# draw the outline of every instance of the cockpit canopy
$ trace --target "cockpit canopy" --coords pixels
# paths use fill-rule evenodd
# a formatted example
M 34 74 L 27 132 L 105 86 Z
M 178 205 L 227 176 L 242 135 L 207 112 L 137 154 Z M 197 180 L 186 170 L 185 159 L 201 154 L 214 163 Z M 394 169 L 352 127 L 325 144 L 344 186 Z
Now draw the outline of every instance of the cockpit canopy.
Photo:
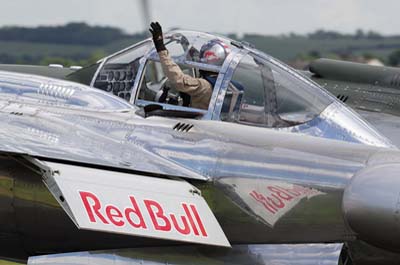
M 227 87 L 223 105 L 221 111 L 221 120 L 251 124 L 257 124 L 269 127 L 288 127 L 304 123 L 318 116 L 332 101 L 329 96 L 312 83 L 293 71 L 271 58 L 260 56 L 250 51 L 242 57 L 234 70 Z
M 202 113 L 202 119 L 211 119 L 265 127 L 289 127 L 304 123 L 313 119 L 321 113 L 334 99 L 322 89 L 287 66 L 267 55 L 254 49 L 226 38 L 204 33 L 189 31 L 174 31 L 165 35 L 165 44 L 173 61 L 178 64 L 184 73 L 195 78 L 201 78 L 201 71 L 208 71 L 218 73 L 208 109 L 201 110 L 192 108 L 190 96 L 178 91 L 171 83 L 165 75 L 160 64 L 158 55 L 150 38 L 123 51 L 104 59 L 97 75 L 94 80 L 94 86 L 114 94 L 140 107 L 156 103 L 166 109 Z M 221 65 L 208 64 L 200 59 L 200 52 L 204 44 L 216 39 L 224 43 L 230 52 Z

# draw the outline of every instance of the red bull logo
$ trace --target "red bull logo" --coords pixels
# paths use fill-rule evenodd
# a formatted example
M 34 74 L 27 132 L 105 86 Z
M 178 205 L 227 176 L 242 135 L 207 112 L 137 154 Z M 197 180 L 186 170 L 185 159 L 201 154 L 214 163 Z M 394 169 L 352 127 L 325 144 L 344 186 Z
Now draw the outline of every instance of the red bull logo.
M 303 198 L 307 197 L 309 198 L 316 195 L 320 194 L 319 191 L 299 186 L 294 185 L 294 186 L 290 188 L 286 188 L 275 185 L 276 186 L 266 186 L 266 193 L 260 193 L 254 190 L 249 193 L 249 195 L 263 206 L 269 213 L 273 214 L 277 214 L 281 209 L 285 209 L 290 202 L 298 201 Z
M 272 226 L 288 212 L 301 202 L 304 199 L 309 199 L 315 196 L 322 195 L 324 193 L 314 189 L 290 184 L 271 184 L 262 189 L 253 189 L 248 192 L 245 200 L 253 211 L 265 221 Z
M 130 229 L 149 230 L 147 229 L 163 232 L 175 232 L 181 235 L 193 235 L 199 237 L 208 237 L 208 234 L 195 204 L 186 203 L 184 202 L 180 203 L 181 207 L 181 213 L 171 212 L 167 209 L 158 201 L 150 199 L 139 199 L 132 195 L 128 196 L 126 207 L 119 207 L 116 205 L 103 203 L 97 195 L 91 192 L 85 191 L 78 191 L 88 219 L 92 223 L 100 223 L 105 225 L 109 225 L 117 227 L 130 227 Z

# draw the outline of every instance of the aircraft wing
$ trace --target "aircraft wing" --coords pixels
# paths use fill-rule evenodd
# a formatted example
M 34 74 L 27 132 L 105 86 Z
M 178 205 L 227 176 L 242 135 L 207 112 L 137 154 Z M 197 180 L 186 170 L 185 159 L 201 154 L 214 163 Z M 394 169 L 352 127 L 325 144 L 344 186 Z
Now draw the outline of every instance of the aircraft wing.
M 206 180 L 206 177 L 176 162 L 165 152 L 154 146 L 166 146 L 167 143 L 161 141 L 158 131 L 151 127 L 151 123 L 145 121 L 135 114 L 136 108 L 119 98 L 110 97 L 106 92 L 75 83 L 38 76 L 5 72 L 1 71 L 0 76 L 1 89 L 0 108 L 0 152 L 23 154 L 35 157 L 74 162 L 82 164 L 90 164 L 109 168 L 130 170 L 149 175 L 170 176 Z M 165 134 L 175 126 L 177 122 L 173 120 L 163 125 Z
M 104 126 L 101 112 L 91 117 L 81 116 L 78 112 L 60 115 L 41 112 L 40 107 L 31 107 L 6 104 L 0 106 L 0 152 L 23 154 L 34 157 L 73 162 L 81 164 L 95 165 L 112 169 L 129 170 L 148 175 L 171 176 L 192 179 L 206 180 L 207 178 L 198 173 L 172 161 L 166 156 L 152 149 L 153 145 L 138 141 L 134 134 L 146 133 L 146 128 L 135 125 L 130 126 L 117 121 Z M 157 144 L 157 136 L 150 133 L 147 138 Z M 106 128 L 107 133 L 102 133 L 99 127 Z M 132 118 L 129 114 L 124 113 L 125 119 Z

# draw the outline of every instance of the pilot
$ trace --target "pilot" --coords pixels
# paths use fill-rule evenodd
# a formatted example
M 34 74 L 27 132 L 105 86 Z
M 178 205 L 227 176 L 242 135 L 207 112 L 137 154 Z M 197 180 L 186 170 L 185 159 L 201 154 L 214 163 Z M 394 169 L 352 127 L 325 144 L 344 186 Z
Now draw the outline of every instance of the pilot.
M 159 55 L 161 64 L 164 72 L 170 81 L 175 86 L 178 91 L 185 93 L 191 96 L 191 107 L 202 109 L 207 109 L 212 95 L 213 88 L 215 84 L 218 73 L 206 71 L 200 71 L 201 78 L 195 78 L 189 75 L 183 73 L 179 66 L 170 58 L 168 51 L 164 45 L 162 29 L 158 22 L 154 22 L 150 24 L 150 31 L 153 37 L 154 44 Z M 200 61 L 208 64 L 221 65 L 224 61 L 229 52 L 228 46 L 218 39 L 216 39 L 208 42 L 201 47 L 200 54 Z

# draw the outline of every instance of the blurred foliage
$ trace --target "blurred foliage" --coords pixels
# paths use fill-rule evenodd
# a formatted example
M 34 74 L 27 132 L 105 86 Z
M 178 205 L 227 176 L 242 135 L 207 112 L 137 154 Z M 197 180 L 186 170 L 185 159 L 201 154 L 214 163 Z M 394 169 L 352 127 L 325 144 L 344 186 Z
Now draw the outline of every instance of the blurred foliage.
M 354 34 L 344 34 L 339 32 L 333 31 L 329 31 L 321 29 L 319 29 L 312 33 L 308 34 L 309 39 L 329 39 L 333 40 L 338 39 L 370 39 L 374 40 L 379 39 L 383 39 L 384 37 L 380 34 L 374 31 L 369 31 L 365 32 L 358 28 Z
M 106 45 L 116 40 L 130 37 L 117 28 L 98 26 L 90 26 L 84 23 L 70 23 L 62 26 L 42 26 L 34 28 L 16 27 L 4 27 L 0 29 L 0 40 L 5 41 L 13 41 L 34 42 L 45 43 L 68 44 L 91 45 Z
M 94 26 L 89 26 L 84 23 L 71 23 L 63 26 L 30 28 L 16 27 L 8 27 L 0 28 L 0 63 L 35 64 L 47 65 L 53 63 L 61 64 L 65 66 L 78 65 L 84 66 L 94 62 L 103 57 L 131 45 L 148 37 L 148 33 L 127 34 L 117 28 Z M 356 30 L 353 34 L 344 34 L 339 32 L 320 29 L 309 34 L 304 35 L 292 33 L 275 36 L 248 34 L 241 37 L 235 34 L 228 34 L 227 36 L 236 40 L 249 42 L 259 49 L 285 62 L 299 62 L 303 64 L 320 57 L 349 60 L 363 62 L 376 58 L 387 64 L 395 65 L 399 64 L 400 36 L 385 36 L 373 31 Z
M 6 27 L 0 28 L 0 63 L 11 64 L 38 64 L 47 65 L 50 63 L 55 63 L 62 64 L 66 66 L 75 65 L 88 65 L 107 55 L 139 41 L 147 37 L 146 33 L 141 33 L 130 35 L 124 33 L 118 28 L 94 26 L 90 26 L 84 23 L 71 23 L 63 26 L 30 28 L 18 27 Z
M 394 51 L 389 54 L 388 59 L 388 64 L 392 66 L 399 66 L 400 64 L 400 49 L 398 49 Z
M 108 55 L 102 50 L 95 50 L 89 57 L 85 59 L 73 60 L 68 58 L 62 57 L 56 57 L 58 56 L 52 57 L 53 56 L 43 57 L 38 64 L 43 65 L 56 64 L 60 64 L 66 67 L 75 66 L 85 66 L 90 65 L 96 63 L 99 59 L 103 58 Z
M 400 37 L 384 37 L 381 39 L 355 38 L 344 37 L 342 38 L 332 39 L 328 37 L 324 38 L 314 39 L 301 35 L 292 34 L 287 35 L 275 36 L 245 35 L 242 39 L 255 45 L 259 49 L 281 60 L 288 62 L 310 55 L 313 53 L 318 52 L 321 57 L 332 57 L 343 58 L 362 57 L 365 53 L 375 58 L 383 58 L 386 63 L 389 54 L 393 51 L 400 48 Z

